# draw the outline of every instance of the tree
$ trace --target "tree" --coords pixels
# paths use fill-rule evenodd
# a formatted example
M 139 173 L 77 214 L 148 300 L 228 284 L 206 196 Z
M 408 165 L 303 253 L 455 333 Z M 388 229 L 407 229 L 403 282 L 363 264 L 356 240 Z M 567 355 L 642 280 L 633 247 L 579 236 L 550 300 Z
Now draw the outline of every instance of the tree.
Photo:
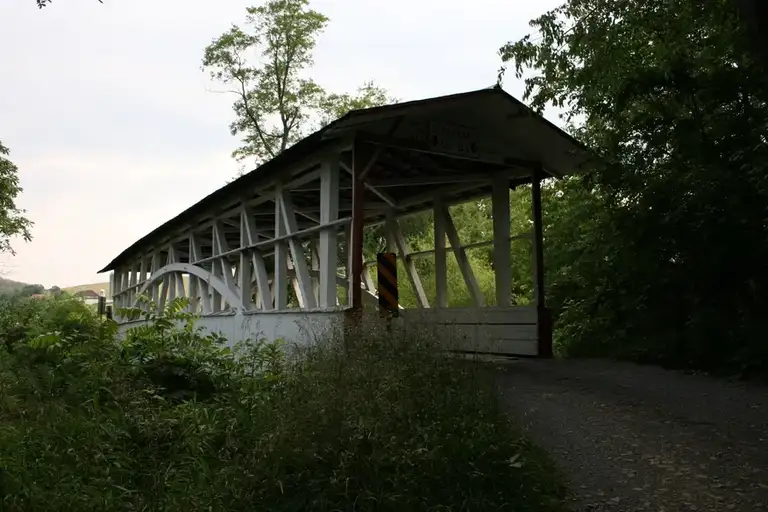
M 374 81 L 370 81 L 363 84 L 357 91 L 357 95 L 341 94 L 329 94 L 324 96 L 319 103 L 319 112 L 321 117 L 320 121 L 322 125 L 326 125 L 335 120 L 341 117 L 350 111 L 369 108 L 397 102 L 397 99 L 389 97 L 386 90 L 375 85 Z
M 24 211 L 16 207 L 15 200 L 22 191 L 19 182 L 17 168 L 7 157 L 10 152 L 0 141 L 0 252 L 9 252 L 15 255 L 10 239 L 15 236 L 19 236 L 25 241 L 31 241 L 31 235 L 30 230 L 33 223 L 24 217 Z
M 757 59 L 761 61 L 765 70 L 768 70 L 768 4 L 762 0 L 736 0 L 743 20 L 748 29 L 748 33 L 751 40 L 751 49 Z
M 242 144 L 232 155 L 237 159 L 255 158 L 257 165 L 274 157 L 305 136 L 319 122 L 327 122 L 348 108 L 361 108 L 378 105 L 387 101 L 386 93 L 372 83 L 365 84 L 356 96 L 327 94 L 319 85 L 305 75 L 313 63 L 313 52 L 317 38 L 327 24 L 329 18 L 309 8 L 308 0 L 269 0 L 263 6 L 247 8 L 246 28 L 233 25 L 231 29 L 216 39 L 204 50 L 203 67 L 213 79 L 226 84 L 237 97 L 234 104 L 235 120 L 230 126 L 231 134 L 240 136 Z
M 526 80 L 526 98 L 539 110 L 549 103 L 563 107 L 570 129 L 600 153 L 603 163 L 584 176 L 548 188 L 561 199 L 548 202 L 546 231 L 550 295 L 559 315 L 558 337 L 571 354 L 616 355 L 712 369 L 738 361 L 768 367 L 768 344 L 765 340 L 768 275 L 768 235 L 765 206 L 768 202 L 768 94 L 765 77 L 751 56 L 746 31 L 733 1 L 658 0 L 606 2 L 602 0 L 568 0 L 564 5 L 530 22 L 539 33 L 505 45 L 500 54 Z
M 36 0 L 37 6 L 41 9 L 46 6 L 52 2 L 52 0 Z M 98 3 L 103 3 L 103 0 L 97 0 L 100 2 Z

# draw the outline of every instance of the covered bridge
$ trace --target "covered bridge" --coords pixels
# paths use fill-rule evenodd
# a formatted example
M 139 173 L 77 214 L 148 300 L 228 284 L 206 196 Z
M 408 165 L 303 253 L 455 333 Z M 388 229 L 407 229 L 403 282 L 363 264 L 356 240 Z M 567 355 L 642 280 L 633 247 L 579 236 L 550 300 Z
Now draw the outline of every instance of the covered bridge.
M 301 342 L 314 333 L 338 325 L 349 312 L 359 312 L 376 303 L 376 292 L 363 251 L 363 231 L 366 226 L 383 225 L 391 252 L 396 253 L 406 273 L 399 286 L 411 286 L 420 307 L 402 310 L 398 322 L 431 326 L 455 334 L 460 341 L 453 349 L 481 352 L 546 356 L 551 354 L 551 328 L 544 298 L 543 259 L 540 182 L 547 177 L 559 178 L 577 172 L 592 156 L 581 144 L 498 87 L 464 93 L 353 111 L 295 144 L 277 157 L 218 190 L 131 245 L 100 271 L 110 271 L 115 308 L 135 307 L 139 294 L 150 296 L 159 310 L 174 297 L 187 296 L 203 327 L 220 332 L 233 341 L 258 336 Z M 488 196 L 492 198 L 494 297 L 483 297 L 448 209 L 450 205 Z M 435 299 L 429 304 L 399 219 L 428 210 L 434 211 L 435 248 L 429 255 L 435 258 Z M 525 306 L 511 305 L 510 243 L 517 238 L 531 240 L 533 259 L 534 302 Z M 510 188 L 532 183 L 532 231 L 510 234 Z M 447 253 L 453 253 L 474 306 L 450 309 L 446 264 Z M 117 320 L 127 327 L 133 323 L 118 316 Z

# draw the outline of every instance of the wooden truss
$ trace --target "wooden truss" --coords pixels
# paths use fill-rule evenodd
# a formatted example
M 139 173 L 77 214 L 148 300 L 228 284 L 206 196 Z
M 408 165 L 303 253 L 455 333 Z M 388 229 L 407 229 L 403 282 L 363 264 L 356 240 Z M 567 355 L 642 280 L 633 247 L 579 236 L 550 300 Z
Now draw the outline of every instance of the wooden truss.
M 162 242 L 149 248 L 112 272 L 113 298 L 116 310 L 127 307 L 147 307 L 137 298 L 141 295 L 151 298 L 158 312 L 177 297 L 189 298 L 189 310 L 202 315 L 240 314 L 294 310 L 327 311 L 362 308 L 364 301 L 373 304 L 377 297 L 369 266 L 374 263 L 362 261 L 362 225 L 383 224 L 390 252 L 396 252 L 405 274 L 404 283 L 411 287 L 419 308 L 448 307 L 447 254 L 453 253 L 474 307 L 483 307 L 489 299 L 483 296 L 467 255 L 469 248 L 493 244 L 496 288 L 495 306 L 510 306 L 511 273 L 510 242 L 515 239 L 531 239 L 533 234 L 510 236 L 510 170 L 504 169 L 471 175 L 461 174 L 421 178 L 373 179 L 370 171 L 381 152 L 369 146 L 365 152 L 356 147 L 351 159 L 338 152 L 325 155 L 318 166 L 296 166 L 299 171 L 245 194 L 217 211 L 199 215 Z M 468 200 L 467 191 L 486 189 L 491 193 L 493 213 L 493 241 L 463 246 L 449 211 L 449 204 Z M 399 218 L 428 209 L 433 210 L 435 249 L 413 253 L 408 246 Z M 430 304 L 414 260 L 432 255 L 435 261 L 436 303 Z M 420 190 L 404 199 L 391 195 L 396 186 Z M 343 305 L 338 290 L 345 290 Z

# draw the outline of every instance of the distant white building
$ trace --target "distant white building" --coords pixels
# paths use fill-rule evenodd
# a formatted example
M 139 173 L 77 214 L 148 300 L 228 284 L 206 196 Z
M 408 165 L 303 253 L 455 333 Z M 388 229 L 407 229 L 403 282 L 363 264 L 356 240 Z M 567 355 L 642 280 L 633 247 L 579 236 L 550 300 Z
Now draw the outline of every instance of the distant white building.
M 82 290 L 75 293 L 74 295 L 79 298 L 83 300 L 86 304 L 93 305 L 97 304 L 100 296 L 99 294 L 92 290 Z M 102 295 L 104 292 L 102 289 Z

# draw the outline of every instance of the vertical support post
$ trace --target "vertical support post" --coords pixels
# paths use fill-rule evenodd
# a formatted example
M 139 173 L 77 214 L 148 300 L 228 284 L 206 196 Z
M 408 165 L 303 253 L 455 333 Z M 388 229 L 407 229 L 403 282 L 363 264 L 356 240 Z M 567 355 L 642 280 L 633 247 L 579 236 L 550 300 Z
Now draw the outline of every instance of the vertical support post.
M 125 287 L 125 272 L 122 268 L 116 271 L 116 275 L 117 291 L 118 295 L 116 299 L 117 301 L 117 306 L 120 310 L 125 307 L 124 303 L 125 303 L 123 291 Z
M 170 295 L 171 285 L 173 282 L 170 274 L 165 274 L 162 279 L 159 285 L 163 287 L 159 291 L 159 299 L 157 305 L 157 313 L 159 314 L 164 312 L 168 300 L 173 300 L 174 297 L 169 297 Z M 157 268 L 161 268 L 169 263 L 170 253 L 165 256 L 166 258 L 165 263 L 160 262 Z
M 177 297 L 177 293 L 178 289 L 177 284 L 176 273 L 172 274 L 166 275 L 166 281 L 168 288 L 168 298 L 169 302 L 174 301 Z M 173 244 L 169 244 L 168 249 L 167 264 L 172 264 L 177 262 L 176 250 Z
M 115 285 L 115 272 L 114 270 L 110 273 L 109 278 L 109 290 L 108 292 L 112 299 L 114 305 L 115 296 L 116 292 Z
M 129 285 L 130 289 L 127 295 L 127 307 L 133 307 L 133 300 L 136 295 L 136 286 L 138 283 L 138 275 L 136 269 L 137 264 L 133 263 L 129 268 L 130 276 L 129 281 Z
M 238 273 L 238 286 L 241 293 L 241 299 L 245 311 L 249 311 L 253 309 L 252 290 L 251 284 L 252 278 L 250 251 L 242 251 L 239 256 Z M 241 247 L 247 246 L 247 235 L 245 231 L 246 227 L 241 218 L 240 229 L 240 243 Z
M 207 282 L 195 276 L 190 276 L 191 283 L 194 283 L 194 292 L 192 295 L 195 302 L 195 309 L 192 311 L 196 311 L 198 306 L 198 300 L 204 314 L 210 314 L 212 311 L 211 296 Z M 190 234 L 190 260 L 194 262 L 198 261 L 203 258 L 202 249 L 196 234 L 194 232 Z
M 144 254 L 141 258 L 140 264 L 138 284 L 140 285 L 144 283 L 146 281 L 147 277 L 146 263 L 147 259 L 145 255 Z M 138 294 L 138 289 L 137 291 L 137 296 Z
M 346 287 L 346 305 L 351 307 L 351 263 L 352 259 L 351 248 L 351 223 L 344 227 L 344 235 L 346 246 L 345 259 L 344 263 L 345 267 Z
M 110 275 L 110 293 L 112 298 L 113 308 L 118 308 L 117 289 L 117 274 L 116 270 L 113 270 Z M 119 317 L 115 317 L 115 321 L 119 321 Z
M 510 195 L 508 179 L 500 175 L 494 177 L 492 183 L 492 207 L 493 229 L 493 255 L 495 282 L 496 305 L 501 308 L 510 306 L 511 284 L 511 265 L 510 216 Z
M 533 234 L 534 297 L 537 312 L 538 356 L 548 358 L 553 356 L 551 315 L 546 306 L 544 284 L 543 232 L 541 193 L 541 181 L 544 177 L 543 169 L 539 166 L 534 169 L 532 175 L 532 185 L 531 189 L 532 199 Z
M 159 310 L 160 290 L 161 283 L 156 282 L 152 284 L 151 297 L 152 301 L 156 306 Z M 159 251 L 152 254 L 151 267 L 151 273 L 153 274 L 162 267 Z
M 440 213 L 442 207 L 442 198 L 436 197 L 433 210 L 433 218 L 435 253 L 434 251 L 435 262 L 436 298 L 436 307 L 441 308 L 447 308 L 448 303 L 447 267 L 446 250 L 446 238 L 445 219 Z
M 189 300 L 188 311 L 192 313 L 198 313 L 200 304 L 199 278 L 197 278 L 194 274 L 190 274 L 189 279 Z
M 320 263 L 318 250 L 319 244 L 319 240 L 313 239 L 309 245 L 311 268 L 312 292 L 316 303 L 322 307 L 320 289 Z M 338 247 L 337 249 L 337 255 L 338 253 Z
M 319 294 L 318 301 L 321 308 L 335 307 L 337 302 L 337 285 L 336 281 L 338 262 L 338 239 L 336 227 L 330 227 L 321 231 L 319 237 Z M 339 155 L 335 155 L 323 162 L 321 171 L 320 202 L 320 224 L 326 224 L 338 220 L 339 204 Z
M 363 254 L 363 236 L 365 191 L 362 176 L 366 162 L 365 153 L 365 146 L 356 140 L 353 147 L 352 178 L 353 183 L 352 190 L 352 207 L 350 261 L 351 272 L 350 278 L 351 307 L 355 310 L 362 311 L 362 288 Z
M 274 304 L 275 310 L 283 310 L 287 308 L 287 254 L 285 242 L 275 242 L 274 251 L 274 262 L 273 285 Z M 280 237 L 286 235 L 286 229 L 282 211 L 282 186 L 278 184 L 275 190 L 275 237 Z
M 222 298 L 220 293 L 214 287 L 210 287 L 211 294 L 212 312 L 220 312 L 222 308 Z M 213 276 L 218 277 L 224 282 L 224 277 L 221 271 L 221 266 L 218 259 L 211 259 L 211 272 Z M 211 228 L 212 252 L 212 256 L 215 256 L 219 254 L 217 250 L 217 227 L 215 221 Z

